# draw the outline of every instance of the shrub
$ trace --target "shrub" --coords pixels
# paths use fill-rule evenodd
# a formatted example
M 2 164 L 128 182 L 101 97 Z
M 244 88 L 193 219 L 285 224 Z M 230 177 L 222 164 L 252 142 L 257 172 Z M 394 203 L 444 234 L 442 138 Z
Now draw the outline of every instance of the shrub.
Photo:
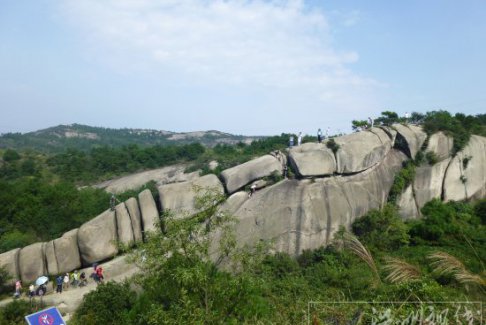
M 334 139 L 332 138 L 330 138 L 326 143 L 327 148 L 331 149 L 334 154 L 336 154 L 340 147 L 340 145 L 336 143 Z
M 4 308 L 0 309 L 0 324 L 19 325 L 25 325 L 25 316 L 33 312 L 29 302 L 22 300 L 14 300 L 6 305 Z
M 389 202 L 394 204 L 403 191 L 412 183 L 415 177 L 415 164 L 411 160 L 405 162 L 403 167 L 400 171 L 395 177 L 393 184 L 390 190 L 388 198 L 388 202 Z
M 382 210 L 373 210 L 364 216 L 358 219 L 353 223 L 352 228 L 353 231 L 365 245 L 378 249 L 386 251 L 395 250 L 401 246 L 408 244 L 409 240 L 409 236 L 407 232 L 407 228 L 398 214 L 396 207 L 388 203 Z
M 430 165 L 433 165 L 437 163 L 438 161 L 438 156 L 434 153 L 436 152 L 428 151 L 427 150 L 425 157 L 427 161 Z
M 112 282 L 107 282 L 109 283 L 99 285 L 96 290 L 85 295 L 84 300 L 76 312 L 72 321 L 73 325 L 81 324 L 85 325 L 94 324 L 131 324 L 128 320 L 128 314 L 136 299 L 136 294 L 129 287 L 128 283 L 119 284 Z

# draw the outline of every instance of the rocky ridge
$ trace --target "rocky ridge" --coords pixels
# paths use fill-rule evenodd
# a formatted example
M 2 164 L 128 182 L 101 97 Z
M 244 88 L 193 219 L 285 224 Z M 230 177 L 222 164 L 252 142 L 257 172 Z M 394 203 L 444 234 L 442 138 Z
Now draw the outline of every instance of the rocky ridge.
M 387 201 L 389 191 L 397 174 L 406 160 L 416 156 L 423 147 L 428 136 L 417 126 L 395 125 L 389 128 L 381 127 L 333 139 L 339 147 L 335 152 L 329 149 L 326 142 L 322 144 L 308 143 L 288 150 L 289 164 L 300 177 L 296 179 L 286 179 L 282 177 L 287 163 L 287 155 L 280 152 L 275 152 L 223 171 L 220 179 L 214 175 L 190 178 L 181 182 L 158 185 L 160 207 L 149 190 L 142 191 L 139 195 L 117 205 L 114 211 L 108 210 L 74 230 L 67 232 L 59 238 L 45 243 L 38 243 L 0 254 L 0 266 L 4 266 L 14 279 L 21 279 L 25 283 L 33 282 L 40 275 L 55 275 L 111 259 L 119 253 L 119 243 L 130 246 L 142 240 L 147 232 L 157 230 L 160 213 L 168 209 L 181 216 L 196 212 L 194 186 L 215 188 L 230 195 L 222 207 L 239 220 L 235 227 L 238 241 L 242 244 L 251 244 L 261 239 L 273 241 L 276 250 L 295 255 L 306 249 L 313 249 L 329 243 L 340 226 L 350 227 L 352 222 L 372 209 L 381 208 Z M 433 151 L 438 158 L 436 164 L 418 167 L 414 182 L 404 191 L 398 202 L 403 218 L 417 218 L 422 206 L 431 199 L 457 200 L 484 197 L 486 193 L 486 138 L 473 135 L 467 147 L 452 158 L 450 152 L 453 141 L 442 133 L 429 137 L 425 151 Z M 254 183 L 259 190 L 249 198 L 244 189 Z

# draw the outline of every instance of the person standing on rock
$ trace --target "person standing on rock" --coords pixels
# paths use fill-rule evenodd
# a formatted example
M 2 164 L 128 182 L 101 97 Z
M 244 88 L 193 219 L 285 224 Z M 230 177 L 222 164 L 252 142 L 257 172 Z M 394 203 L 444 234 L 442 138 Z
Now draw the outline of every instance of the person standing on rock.
M 15 289 L 14 298 L 19 298 L 21 294 L 22 284 L 21 285 L 21 280 L 17 280 L 15 283 Z
M 79 274 L 77 270 L 75 270 L 72 274 L 72 283 L 73 287 L 78 287 L 79 283 Z
M 294 137 L 291 135 L 289 139 L 289 146 L 291 149 L 294 145 Z
M 69 288 L 69 284 L 70 278 L 69 273 L 66 273 L 63 279 L 64 284 L 64 288 L 65 290 Z
M 321 143 L 322 141 L 322 132 L 320 128 L 319 127 L 317 134 L 318 143 Z
M 249 197 L 251 197 L 256 191 L 256 184 L 252 184 L 250 188 L 250 190 L 248 196 Z
M 302 132 L 299 132 L 298 139 L 297 138 L 298 145 L 299 147 L 302 143 Z
M 99 282 L 100 283 L 102 283 L 104 279 L 103 273 L 103 269 L 100 265 L 99 267 L 97 267 L 96 271 L 96 275 Z
M 64 276 L 60 275 L 56 278 L 56 285 L 57 283 L 56 292 L 58 293 L 62 293 L 63 285 L 63 277 Z
M 113 211 L 115 210 L 116 203 L 119 202 L 117 198 L 116 198 L 114 193 L 112 193 L 110 200 L 110 210 Z
M 374 124 L 374 120 L 370 117 L 368 117 L 368 121 L 371 129 L 372 127 L 373 129 Z

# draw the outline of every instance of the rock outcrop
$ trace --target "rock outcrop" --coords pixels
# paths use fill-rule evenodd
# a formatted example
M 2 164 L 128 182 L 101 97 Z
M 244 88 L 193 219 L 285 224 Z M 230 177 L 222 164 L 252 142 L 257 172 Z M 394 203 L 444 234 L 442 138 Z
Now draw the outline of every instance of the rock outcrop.
M 133 245 L 134 241 L 134 236 L 133 232 L 131 219 L 128 211 L 124 202 L 122 202 L 115 207 L 115 211 L 117 227 L 118 237 L 118 242 L 128 247 Z
M 431 166 L 423 166 L 416 168 L 416 173 L 415 178 L 413 183 L 413 187 L 415 195 L 415 198 L 418 209 L 421 209 L 426 203 L 435 198 L 441 198 L 444 179 L 446 170 L 449 165 L 451 157 L 439 162 Z
M 478 197 L 484 197 L 486 193 L 486 138 L 473 135 L 466 147 L 453 158 L 447 170 L 443 187 L 443 200 L 448 201 L 452 200 L 456 201 Z
M 295 169 L 300 176 L 304 177 L 321 176 L 332 175 L 336 170 L 336 160 L 333 153 L 325 144 L 313 143 L 306 143 L 292 148 L 289 153 L 289 162 Z
M 189 215 L 197 212 L 195 199 L 197 195 L 196 191 L 198 188 L 205 189 L 213 189 L 219 193 L 224 193 L 224 187 L 216 176 L 212 174 L 209 174 L 192 181 L 163 185 L 158 188 L 162 211 L 166 211 L 169 210 L 173 212 L 177 215 L 184 213 Z
M 285 180 L 256 193 L 250 198 L 242 201 L 242 197 L 235 197 L 235 206 L 241 205 L 233 214 L 239 219 L 236 228 L 237 241 L 241 244 L 252 244 L 262 239 L 275 241 L 276 249 L 293 255 L 301 253 L 305 249 L 312 249 L 328 243 L 341 225 L 349 226 L 358 217 L 372 209 L 381 207 L 385 202 L 395 174 L 401 167 L 402 162 L 406 159 L 405 155 L 398 151 L 392 150 L 381 163 L 363 173 L 346 177 L 337 177 L 304 181 L 292 180 Z
M 409 185 L 406 189 L 400 196 L 397 201 L 399 215 L 404 219 L 413 219 L 419 217 L 419 212 L 417 208 L 417 205 L 413 191 L 412 185 Z
M 13 284 L 18 279 L 20 279 L 19 260 L 19 256 L 20 248 L 17 248 L 1 254 L 0 255 L 0 267 L 4 268 L 8 273 L 11 277 L 11 279 L 6 283 L 9 284 Z
M 377 164 L 383 160 L 392 146 L 391 138 L 381 129 L 377 128 L 374 128 L 370 131 L 365 131 L 334 138 L 334 140 L 340 147 L 336 154 L 337 168 L 337 172 L 341 174 L 347 174 L 361 172 Z
M 59 270 L 56 255 L 54 244 L 54 241 L 50 241 L 45 243 L 44 243 L 43 247 L 44 257 L 45 255 L 46 270 L 48 275 L 54 276 L 60 273 Z M 77 241 L 76 244 L 76 250 L 78 250 L 77 245 Z M 79 251 L 78 253 L 78 259 L 79 257 Z
M 87 222 L 80 227 L 78 233 L 78 245 L 80 252 L 83 265 L 90 265 L 95 262 L 103 261 L 116 255 L 118 251 L 116 243 L 117 241 L 117 227 L 114 211 L 107 210 L 95 218 Z
M 75 229 L 65 233 L 62 237 L 57 239 L 53 241 L 54 250 L 58 268 L 58 273 L 65 273 L 81 267 L 81 258 L 79 253 L 78 244 L 78 229 Z
M 417 153 L 421 148 L 423 144 L 427 137 L 426 133 L 419 127 L 411 124 L 406 125 L 398 124 L 393 124 L 392 127 L 397 133 L 397 139 L 395 139 L 395 143 L 400 141 L 400 148 L 406 151 L 407 155 L 411 158 L 414 159 Z
M 439 161 L 449 158 L 453 147 L 453 140 L 451 137 L 447 136 L 442 132 L 438 132 L 431 135 L 429 138 L 426 150 L 426 152 L 431 152 L 435 154 Z
M 147 189 L 139 193 L 138 199 L 139 197 L 139 205 L 142 217 L 143 226 L 144 232 L 156 231 L 159 223 L 159 213 L 157 207 L 150 190 Z
M 273 172 L 277 172 L 280 176 L 282 173 L 282 163 L 275 157 L 271 155 L 265 155 L 242 164 L 225 170 L 221 174 L 227 191 L 230 195 L 253 181 L 266 176 L 270 176 Z
M 142 226 L 141 215 L 138 203 L 136 199 L 134 198 L 129 198 L 125 203 L 126 207 L 127 207 L 130 218 L 133 232 L 133 235 L 135 242 L 139 242 L 143 240 L 142 233 Z
M 39 275 L 45 274 L 45 267 L 43 251 L 43 243 L 36 243 L 25 247 L 20 250 L 19 255 L 19 265 L 20 277 L 23 283 L 29 283 L 35 281 Z

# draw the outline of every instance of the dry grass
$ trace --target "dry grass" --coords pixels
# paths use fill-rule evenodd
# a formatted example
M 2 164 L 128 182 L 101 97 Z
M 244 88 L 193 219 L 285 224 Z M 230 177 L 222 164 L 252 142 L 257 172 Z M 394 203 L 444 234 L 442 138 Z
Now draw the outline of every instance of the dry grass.
M 450 275 L 457 281 L 462 284 L 467 285 L 473 285 L 486 286 L 486 280 L 479 275 L 474 274 L 468 271 L 465 267 L 462 262 L 455 257 L 447 253 L 439 251 L 428 255 L 427 258 L 430 260 L 435 272 L 442 275 Z
M 382 283 L 375 263 L 373 258 L 371 254 L 365 246 L 361 243 L 357 237 L 346 231 L 343 233 L 342 238 L 344 247 L 350 250 L 354 254 L 364 261 L 368 265 L 372 271 L 378 283 Z
M 385 260 L 386 264 L 384 268 L 388 273 L 386 280 L 392 283 L 400 283 L 407 282 L 419 279 L 421 274 L 419 268 L 404 261 L 396 258 L 387 257 Z

